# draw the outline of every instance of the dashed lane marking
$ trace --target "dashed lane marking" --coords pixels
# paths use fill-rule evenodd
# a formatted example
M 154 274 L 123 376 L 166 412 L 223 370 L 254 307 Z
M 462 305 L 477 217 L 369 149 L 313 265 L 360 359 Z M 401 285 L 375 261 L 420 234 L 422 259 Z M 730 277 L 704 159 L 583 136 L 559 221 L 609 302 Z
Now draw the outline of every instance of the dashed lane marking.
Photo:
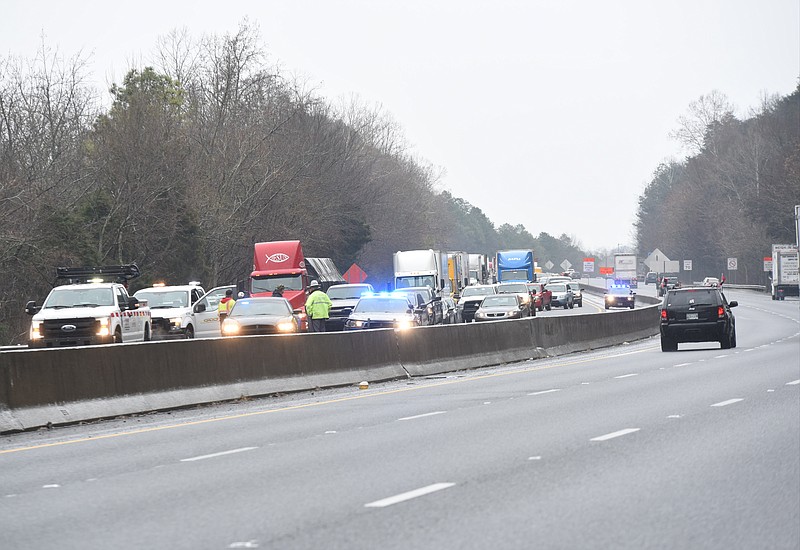
M 376 508 L 381 508 L 389 506 L 423 496 L 452 487 L 456 483 L 443 482 L 445 483 L 437 483 L 424 487 L 403 493 L 390 497 L 365 504 L 365 507 Z

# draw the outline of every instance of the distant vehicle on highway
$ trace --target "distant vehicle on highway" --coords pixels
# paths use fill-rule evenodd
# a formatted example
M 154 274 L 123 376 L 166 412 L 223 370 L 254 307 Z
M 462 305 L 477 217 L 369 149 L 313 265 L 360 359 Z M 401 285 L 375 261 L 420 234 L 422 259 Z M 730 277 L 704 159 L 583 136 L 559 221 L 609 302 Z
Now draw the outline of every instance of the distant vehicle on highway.
M 656 272 L 651 271 L 646 273 L 644 280 L 645 284 L 656 284 L 658 281 L 658 276 Z
M 205 294 L 205 290 L 196 281 L 185 285 L 167 286 L 163 284 L 158 284 L 138 290 L 134 295 L 140 301 L 146 300 L 151 311 L 152 329 L 152 340 L 175 338 L 185 338 L 186 327 L 182 325 L 184 317 L 191 311 L 191 307 Z
M 422 310 L 420 321 L 421 325 L 437 325 L 443 323 L 443 313 L 442 300 L 440 296 L 436 296 L 433 289 L 428 286 L 422 286 L 420 287 L 411 287 L 399 288 L 394 291 L 394 294 L 402 293 L 407 296 L 415 308 Z
M 507 293 L 485 297 L 475 315 L 475 321 L 484 321 L 514 319 L 519 319 L 530 316 L 530 302 L 525 302 L 519 294 L 515 293 Z
M 526 282 L 521 281 L 519 282 L 513 282 L 499 283 L 496 288 L 498 294 L 517 294 L 524 303 L 528 305 L 528 315 L 535 315 L 535 309 L 532 304 L 533 298 Z
M 572 282 L 567 285 L 572 291 L 573 295 L 573 301 L 576 306 L 582 307 L 582 291 L 581 284 L 577 282 Z
M 703 286 L 718 287 L 720 282 L 718 278 L 714 277 L 705 277 L 702 282 Z
M 569 287 L 567 283 L 571 282 L 571 278 L 563 282 L 552 282 L 553 278 L 549 280 L 551 281 L 546 285 L 546 289 L 552 292 L 551 305 L 554 307 L 562 307 L 565 309 L 572 309 L 574 306 L 574 296 L 572 291 Z
M 547 310 L 550 311 L 551 309 L 552 292 L 546 289 L 546 285 L 538 282 L 536 283 L 528 283 L 528 287 L 533 299 L 533 306 L 539 311 Z
M 475 312 L 479 307 L 484 297 L 491 295 L 498 294 L 495 285 L 470 285 L 463 290 L 457 306 L 459 311 L 461 322 L 469 322 L 473 321 Z
M 737 301 L 728 302 L 718 287 L 693 287 L 695 288 L 673 289 L 668 291 L 662 303 L 660 329 L 662 351 L 676 351 L 679 343 L 716 341 L 720 343 L 722 350 L 736 347 L 735 317 L 730 309 L 739 305 Z
M 291 305 L 287 299 L 279 297 L 250 297 L 237 300 L 233 308 L 222 324 L 221 330 L 223 336 L 233 336 L 283 334 L 299 332 L 300 322 L 296 316 L 302 313 L 300 309 L 293 311 Z
M 622 307 L 634 309 L 635 305 L 635 293 L 629 286 L 623 285 L 613 285 L 607 289 L 604 297 L 605 309 L 607 310 L 611 308 Z
M 460 322 L 460 318 L 458 312 L 457 305 L 454 299 L 449 296 L 444 296 L 442 300 L 443 324 L 454 324 Z

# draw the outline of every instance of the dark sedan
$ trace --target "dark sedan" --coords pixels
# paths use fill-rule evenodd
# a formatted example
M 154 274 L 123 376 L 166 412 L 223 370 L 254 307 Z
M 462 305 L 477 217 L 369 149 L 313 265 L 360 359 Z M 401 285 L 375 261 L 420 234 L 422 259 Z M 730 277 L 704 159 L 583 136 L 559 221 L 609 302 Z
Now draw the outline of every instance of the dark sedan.
M 273 297 L 253 297 L 237 300 L 230 314 L 224 321 L 222 325 L 222 336 L 232 336 L 278 334 L 294 333 L 299 331 L 299 325 L 296 315 L 300 311 L 293 311 L 289 302 L 285 298 Z

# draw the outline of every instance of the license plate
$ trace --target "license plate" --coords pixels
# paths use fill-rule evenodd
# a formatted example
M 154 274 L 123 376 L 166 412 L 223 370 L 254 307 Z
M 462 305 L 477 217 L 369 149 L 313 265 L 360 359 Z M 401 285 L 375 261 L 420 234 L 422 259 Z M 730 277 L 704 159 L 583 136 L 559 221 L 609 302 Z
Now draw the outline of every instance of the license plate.
M 698 320 L 698 313 L 687 313 L 686 318 L 688 320 Z

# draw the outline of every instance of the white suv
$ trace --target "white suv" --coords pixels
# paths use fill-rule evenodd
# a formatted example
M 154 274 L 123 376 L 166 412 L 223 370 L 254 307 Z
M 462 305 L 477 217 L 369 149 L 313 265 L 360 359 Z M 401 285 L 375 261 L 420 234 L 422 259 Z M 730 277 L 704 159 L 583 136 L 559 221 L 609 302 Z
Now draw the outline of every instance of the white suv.
M 206 293 L 199 283 L 192 282 L 187 285 L 166 286 L 162 285 L 155 285 L 151 287 L 138 290 L 134 295 L 140 301 L 147 300 L 151 312 L 152 324 L 152 336 L 154 340 L 160 339 L 185 338 L 185 326 L 183 322 L 184 316 L 191 311 L 191 307 Z

